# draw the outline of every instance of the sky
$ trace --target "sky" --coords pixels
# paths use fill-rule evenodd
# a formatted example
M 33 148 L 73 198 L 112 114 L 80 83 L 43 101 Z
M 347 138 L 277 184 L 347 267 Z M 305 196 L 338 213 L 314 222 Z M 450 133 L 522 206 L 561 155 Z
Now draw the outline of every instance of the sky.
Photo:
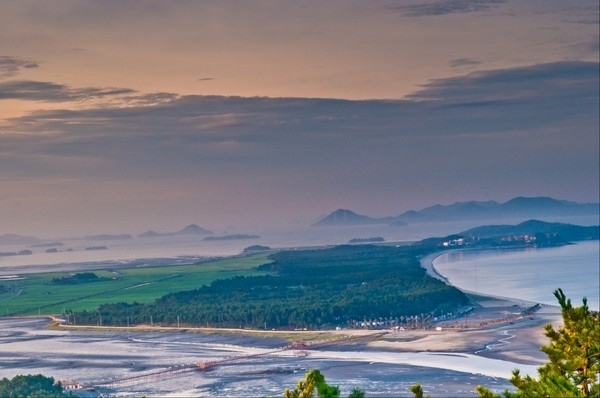
M 191 223 L 213 230 L 309 225 L 335 209 L 346 208 L 372 217 L 391 216 L 433 205 L 475 200 L 505 201 L 517 196 L 545 196 L 577 202 L 599 202 L 599 16 L 597 0 L 355 0 L 303 1 L 281 0 L 165 1 L 7 0 L 0 2 L 0 232 L 49 237 L 101 233 L 140 233 L 147 230 L 173 231 Z

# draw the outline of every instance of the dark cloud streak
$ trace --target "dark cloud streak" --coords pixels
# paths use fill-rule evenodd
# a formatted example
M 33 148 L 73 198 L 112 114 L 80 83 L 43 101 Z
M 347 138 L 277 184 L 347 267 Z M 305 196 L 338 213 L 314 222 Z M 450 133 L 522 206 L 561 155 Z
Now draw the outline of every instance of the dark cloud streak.
M 36 101 L 55 102 L 62 102 L 79 101 L 97 98 L 104 98 L 137 93 L 133 90 L 124 88 L 88 88 L 74 89 L 62 84 L 47 82 L 23 80 L 10 80 L 12 81 L 0 82 L 0 100 L 6 100 L 10 99 Z
M 467 67 L 475 66 L 480 64 L 482 62 L 473 59 L 471 58 L 458 58 L 460 59 L 455 59 L 450 61 L 449 64 L 452 68 Z
M 0 56 L 0 79 L 11 77 L 17 75 L 21 69 L 32 69 L 40 67 L 37 62 L 18 57 L 10 56 Z
M 399 11 L 405 16 L 411 17 L 440 16 L 449 14 L 477 12 L 486 11 L 497 4 L 504 3 L 506 0 L 438 0 L 440 1 L 426 2 L 420 2 L 417 4 L 394 6 L 390 6 L 387 8 Z

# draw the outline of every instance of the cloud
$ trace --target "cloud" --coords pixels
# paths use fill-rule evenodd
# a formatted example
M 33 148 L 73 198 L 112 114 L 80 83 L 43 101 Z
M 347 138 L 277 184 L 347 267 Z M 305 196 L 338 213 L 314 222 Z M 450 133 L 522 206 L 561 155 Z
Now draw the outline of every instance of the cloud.
M 171 93 L 140 94 L 128 89 L 100 88 L 73 89 L 63 85 L 44 82 L 19 81 L 0 83 L 0 98 L 8 98 L 55 102 L 107 97 L 108 103 L 101 107 L 78 110 L 58 110 L 35 113 L 11 120 L 17 130 L 22 123 L 31 131 L 58 130 L 70 133 L 74 124 L 77 131 L 95 131 L 100 125 L 113 124 L 124 132 L 143 132 L 154 137 L 165 134 L 202 135 L 245 141 L 271 141 L 296 139 L 290 134 L 300 134 L 304 137 L 330 137 L 361 135 L 368 129 L 375 135 L 389 132 L 446 134 L 459 129 L 465 132 L 465 123 L 477 114 L 462 114 L 458 108 L 506 110 L 515 107 L 515 115 L 531 115 L 531 124 L 544 124 L 551 120 L 588 111 L 597 103 L 598 63 L 574 62 L 559 62 L 528 67 L 472 73 L 461 77 L 433 80 L 405 100 L 371 100 L 355 101 L 330 99 L 200 96 L 181 96 Z M 462 123 L 455 128 L 425 116 L 431 110 Z M 110 99 L 116 95 L 127 105 L 111 106 Z M 484 115 L 490 121 L 505 118 L 505 113 Z M 549 119 L 540 119 L 539 114 L 546 109 L 553 114 Z M 494 126 L 486 126 L 484 130 L 494 130 Z M 468 64 L 471 60 L 459 60 Z M 479 127 L 473 131 L 483 130 Z
M 545 96 L 560 98 L 576 95 L 588 97 L 597 97 L 598 63 L 594 62 L 557 62 L 523 67 L 471 73 L 465 76 L 434 80 L 423 86 L 423 89 L 408 97 L 417 100 L 433 100 L 442 99 L 449 103 L 468 102 L 466 103 L 485 102 L 491 99 L 506 101 L 543 100 Z
M 429 197 L 435 203 L 489 197 L 502 200 L 518 195 L 548 195 L 560 198 L 591 201 L 598 192 L 598 101 L 598 62 L 564 62 L 474 73 L 455 78 L 433 80 L 405 100 L 354 100 L 176 95 L 167 93 L 119 95 L 123 102 L 113 102 L 110 89 L 84 89 L 85 95 L 67 86 L 47 83 L 40 85 L 23 84 L 32 94 L 19 94 L 23 99 L 56 101 L 106 93 L 99 106 L 76 109 L 65 104 L 65 109 L 39 111 L 7 120 L 0 135 L 0 181 L 6 186 L 55 186 L 55 197 L 71 196 L 82 214 L 94 214 L 109 201 L 115 214 L 131 214 L 158 206 L 170 220 L 175 213 L 183 220 L 201 213 L 214 215 L 214 223 L 238 223 L 243 217 L 280 219 L 291 212 L 318 213 L 335 205 L 356 208 L 357 204 L 387 203 L 388 207 L 399 211 L 413 201 L 415 207 Z M 30 201 L 45 195 L 39 187 Z M 62 214 L 68 219 L 70 208 Z M 120 190 L 108 192 L 110 186 Z
M 399 11 L 404 15 L 412 17 L 433 16 L 437 16 L 451 14 L 486 11 L 498 4 L 506 2 L 503 0 L 438 0 L 440 1 L 426 2 L 421 2 L 417 4 L 394 6 L 390 6 L 389 8 Z
M 57 102 L 80 101 L 98 98 L 104 98 L 136 93 L 134 90 L 123 88 L 71 88 L 65 85 L 49 82 L 22 80 L 11 80 L 13 81 L 0 82 L 0 100 L 13 99 L 35 101 Z
M 228 162 L 249 161 L 271 165 L 256 157 L 269 154 L 269 161 L 284 163 L 295 158 L 301 163 L 306 150 L 318 158 L 334 147 L 355 151 L 369 146 L 388 151 L 403 140 L 425 140 L 443 137 L 481 136 L 518 131 L 525 135 L 532 131 L 576 123 L 591 123 L 580 134 L 587 134 L 597 119 L 598 91 L 598 63 L 562 62 L 522 68 L 473 73 L 462 77 L 434 80 L 405 100 L 369 100 L 357 101 L 324 99 L 202 96 L 179 96 L 169 93 L 123 96 L 124 106 L 104 106 L 78 110 L 69 109 L 34 112 L 25 116 L 9 120 L 13 134 L 45 135 L 49 132 L 58 132 L 54 138 L 35 143 L 28 147 L 51 156 L 92 156 L 129 164 L 128 171 L 136 169 L 142 174 L 146 165 L 144 158 L 165 160 L 161 168 L 167 173 L 177 173 L 186 168 L 183 164 L 208 164 L 211 160 L 225 167 Z M 100 88 L 72 89 L 61 85 L 37 82 L 12 82 L 0 85 L 0 91 L 4 97 L 51 101 L 79 100 L 91 97 L 108 97 L 135 92 L 133 90 Z M 130 165 L 136 158 L 140 164 Z
M 201 78 L 196 79 L 199 81 L 209 81 L 216 80 L 216 78 L 212 77 L 203 77 Z
M 532 170 L 544 165 L 549 169 L 539 173 L 565 174 L 579 164 L 579 175 L 598 162 L 598 63 L 563 62 L 528 67 L 473 73 L 462 77 L 434 80 L 405 100 L 364 100 L 356 101 L 327 99 L 203 96 L 178 96 L 169 93 L 123 96 L 125 105 L 111 102 L 111 95 L 128 90 L 96 89 L 74 90 L 68 87 L 46 83 L 27 92 L 21 88 L 21 98 L 55 101 L 106 94 L 108 102 L 97 107 L 40 111 L 8 120 L 0 141 L 0 177 L 10 175 L 14 178 L 53 177 L 123 180 L 210 178 L 227 180 L 233 177 L 253 179 L 258 174 L 283 184 L 313 184 L 324 189 L 337 188 L 354 191 L 358 187 L 388 190 L 392 188 L 380 186 L 385 180 L 397 180 L 409 185 L 429 178 L 450 167 L 486 181 L 517 171 L 517 167 Z M 416 175 L 409 170 L 421 170 Z
M 0 79 L 11 77 L 18 74 L 20 70 L 25 69 L 29 69 L 38 68 L 39 66 L 37 62 L 18 57 L 10 56 L 0 56 Z
M 450 60 L 449 65 L 453 68 L 469 67 L 472 66 L 478 65 L 482 62 L 473 59 L 471 58 L 460 58 L 458 59 Z

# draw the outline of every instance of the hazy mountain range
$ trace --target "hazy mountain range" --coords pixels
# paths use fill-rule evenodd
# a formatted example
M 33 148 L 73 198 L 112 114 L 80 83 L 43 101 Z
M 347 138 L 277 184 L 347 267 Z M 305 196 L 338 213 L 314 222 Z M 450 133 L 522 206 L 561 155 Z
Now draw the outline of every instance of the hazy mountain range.
M 165 233 L 159 233 L 151 230 L 138 235 L 139 238 L 156 237 L 170 236 L 191 235 L 205 235 L 212 234 L 212 232 L 199 226 L 195 224 L 191 224 L 180 230 L 175 232 Z
M 517 197 L 501 204 L 494 201 L 479 201 L 459 202 L 449 205 L 435 205 L 419 210 L 409 210 L 397 216 L 374 218 L 345 209 L 338 209 L 317 222 L 312 226 L 337 226 L 379 224 L 402 225 L 417 223 L 453 221 L 484 221 L 522 218 L 523 220 L 548 217 L 575 216 L 598 216 L 600 212 L 600 203 L 578 203 L 544 197 Z M 138 235 L 137 238 L 144 238 L 189 235 L 212 235 L 212 232 L 195 224 L 191 224 L 178 231 L 172 232 L 156 232 L 151 230 Z M 33 236 L 25 236 L 13 234 L 0 235 L 0 245 L 39 245 L 43 240 Z M 87 241 L 132 239 L 132 235 L 124 234 L 86 235 L 83 239 Z
M 495 201 L 477 201 L 459 202 L 449 205 L 435 205 L 419 210 L 409 210 L 397 216 L 391 216 L 379 218 L 373 218 L 345 209 L 338 209 L 317 222 L 312 226 L 332 226 L 380 224 L 404 225 L 412 223 L 456 221 L 496 220 L 506 218 L 521 218 L 525 219 L 562 216 L 591 216 L 600 214 L 600 203 L 578 203 L 544 197 L 517 197 L 503 203 L 499 203 Z
M 161 233 L 150 230 L 137 236 L 139 238 L 174 236 L 189 235 L 210 235 L 212 232 L 199 226 L 194 224 L 191 224 L 178 231 Z M 42 239 L 32 236 L 25 236 L 14 234 L 5 234 L 0 236 L 0 245 L 28 245 L 33 247 L 37 245 L 41 245 Z M 81 239 L 88 241 L 128 240 L 134 238 L 128 234 L 101 234 L 99 235 L 91 235 L 85 236 Z M 50 246 L 62 245 L 62 242 L 56 242 Z

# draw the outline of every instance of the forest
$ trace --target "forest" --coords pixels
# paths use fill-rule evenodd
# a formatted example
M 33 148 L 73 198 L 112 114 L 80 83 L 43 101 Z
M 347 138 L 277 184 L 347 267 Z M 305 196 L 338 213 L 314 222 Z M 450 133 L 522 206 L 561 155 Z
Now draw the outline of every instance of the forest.
M 150 303 L 119 303 L 102 305 L 95 311 L 83 311 L 73 314 L 77 324 L 116 326 L 143 324 L 273 329 L 313 329 L 338 327 L 375 326 L 422 322 L 435 316 L 452 313 L 468 304 L 468 299 L 461 291 L 427 275 L 420 263 L 420 257 L 432 251 L 432 246 L 345 245 L 330 248 L 277 251 L 269 256 L 269 262 L 257 267 L 257 271 L 268 272 L 261 276 L 242 276 L 218 280 L 193 290 L 170 293 Z

